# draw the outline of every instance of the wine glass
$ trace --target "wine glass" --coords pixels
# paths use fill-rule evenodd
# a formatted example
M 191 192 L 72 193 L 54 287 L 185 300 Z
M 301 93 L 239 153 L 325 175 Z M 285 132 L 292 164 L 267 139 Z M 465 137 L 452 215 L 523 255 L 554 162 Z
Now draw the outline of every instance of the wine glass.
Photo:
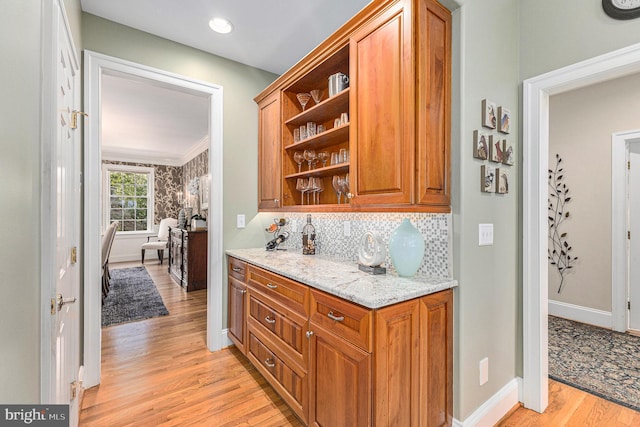
M 313 193 L 313 201 L 312 199 L 313 204 L 316 204 L 316 194 L 318 187 L 318 183 L 317 185 L 318 178 L 316 177 L 310 177 L 309 180 L 308 185 L 307 200 L 307 204 L 309 204 L 309 193 Z
M 345 202 L 346 204 L 349 200 L 349 199 L 348 195 L 350 191 L 349 186 L 349 174 L 347 173 L 344 178 L 341 179 L 340 183 L 340 187 L 342 191 L 345 196 Z
M 295 151 L 294 154 L 293 158 L 294 160 L 298 165 L 298 173 L 302 172 L 301 171 L 301 166 L 304 161 L 304 157 L 303 152 L 299 151 Z
M 302 107 L 302 111 L 305 111 L 305 108 L 308 102 L 311 98 L 311 94 L 307 93 L 298 93 L 296 96 L 298 100 Z
M 321 178 L 316 178 L 316 188 L 317 200 L 317 204 L 321 203 L 320 202 L 320 195 L 319 193 L 323 192 L 325 188 L 323 179 Z
M 304 159 L 308 162 L 308 170 L 312 170 L 312 166 L 313 162 L 317 159 L 317 156 L 315 150 L 309 149 L 305 150 L 304 149 L 303 155 Z
M 314 100 L 314 101 L 317 105 L 322 100 L 323 92 L 321 89 L 315 89 L 310 91 L 310 94 Z
M 334 175 L 332 179 L 332 185 L 337 195 L 338 204 L 340 204 L 342 191 L 341 183 L 341 179 L 339 175 Z
M 317 157 L 322 163 L 322 167 L 326 167 L 327 160 L 329 159 L 329 153 L 325 151 L 320 151 L 322 152 L 317 153 Z
M 296 190 L 297 190 L 301 192 L 301 204 L 304 205 L 304 194 L 308 189 L 308 182 L 306 179 L 302 178 L 298 178 L 297 181 L 296 186 Z

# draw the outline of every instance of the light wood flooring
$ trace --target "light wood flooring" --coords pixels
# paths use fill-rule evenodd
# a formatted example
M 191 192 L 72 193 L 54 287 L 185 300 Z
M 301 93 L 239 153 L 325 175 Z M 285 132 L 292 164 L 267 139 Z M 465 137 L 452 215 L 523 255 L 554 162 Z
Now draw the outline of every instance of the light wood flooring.
M 171 315 L 102 329 L 102 368 L 101 385 L 85 391 L 80 418 L 80 426 L 266 426 L 302 426 L 290 410 L 243 355 L 232 347 L 211 354 L 206 348 L 206 291 L 185 292 L 169 278 L 165 266 L 150 260 L 145 264 L 158 289 Z M 583 427 L 640 426 L 640 413 L 554 381 L 550 381 L 549 406 L 543 415 L 518 406 L 497 425 L 504 427 L 532 427 L 579 426 Z M 140 263 L 119 263 L 111 268 L 133 267 Z

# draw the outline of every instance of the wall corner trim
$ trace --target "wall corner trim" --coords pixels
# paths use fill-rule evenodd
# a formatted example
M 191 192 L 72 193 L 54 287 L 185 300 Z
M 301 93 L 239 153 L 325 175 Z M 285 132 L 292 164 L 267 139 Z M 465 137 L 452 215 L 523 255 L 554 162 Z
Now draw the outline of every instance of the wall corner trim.
M 462 422 L 454 418 L 453 427 L 492 427 L 516 405 L 521 401 L 522 383 L 522 378 L 516 377 L 510 381 L 496 393 L 475 410 L 472 414 Z

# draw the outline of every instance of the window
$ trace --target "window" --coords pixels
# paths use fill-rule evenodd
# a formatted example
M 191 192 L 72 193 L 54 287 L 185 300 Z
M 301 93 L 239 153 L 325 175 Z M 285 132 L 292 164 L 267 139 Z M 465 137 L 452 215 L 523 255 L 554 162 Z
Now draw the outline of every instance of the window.
M 106 221 L 105 226 L 115 220 L 119 221 L 118 232 L 150 232 L 153 228 L 153 213 L 154 172 L 153 168 L 133 166 L 108 164 L 103 166 L 103 170 L 105 202 L 105 215 Z

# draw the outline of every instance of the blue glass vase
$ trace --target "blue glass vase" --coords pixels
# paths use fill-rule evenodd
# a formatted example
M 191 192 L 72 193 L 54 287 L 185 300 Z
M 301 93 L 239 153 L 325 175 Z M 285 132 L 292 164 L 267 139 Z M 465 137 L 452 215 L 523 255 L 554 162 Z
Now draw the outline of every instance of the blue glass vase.
M 423 237 L 420 233 L 411 223 L 406 217 L 397 228 L 393 231 L 389 241 L 389 252 L 391 260 L 399 276 L 404 277 L 413 277 L 422 264 L 425 250 L 425 245 Z

